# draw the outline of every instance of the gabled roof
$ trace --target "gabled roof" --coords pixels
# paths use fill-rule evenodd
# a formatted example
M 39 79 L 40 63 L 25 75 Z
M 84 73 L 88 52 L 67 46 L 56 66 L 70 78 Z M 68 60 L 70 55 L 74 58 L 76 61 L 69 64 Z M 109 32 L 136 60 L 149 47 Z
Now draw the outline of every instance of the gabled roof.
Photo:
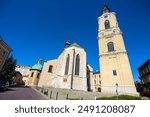
M 70 47 L 76 46 L 74 47 L 83 48 L 81 46 L 76 43 L 73 43 Z

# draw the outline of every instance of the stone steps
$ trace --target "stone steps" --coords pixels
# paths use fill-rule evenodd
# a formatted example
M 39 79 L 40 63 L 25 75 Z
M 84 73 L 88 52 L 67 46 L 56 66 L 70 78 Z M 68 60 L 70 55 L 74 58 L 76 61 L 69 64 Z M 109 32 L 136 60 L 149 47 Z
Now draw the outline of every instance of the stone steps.
M 45 95 L 51 100 L 66 100 L 67 98 L 72 99 L 78 99 L 91 100 L 95 100 L 95 98 L 100 97 L 108 96 L 108 95 L 109 94 L 103 94 L 99 92 L 89 92 L 77 90 L 64 89 L 49 87 L 34 87 L 35 89 L 39 91 Z M 111 96 L 113 95 L 109 95 L 110 96 Z

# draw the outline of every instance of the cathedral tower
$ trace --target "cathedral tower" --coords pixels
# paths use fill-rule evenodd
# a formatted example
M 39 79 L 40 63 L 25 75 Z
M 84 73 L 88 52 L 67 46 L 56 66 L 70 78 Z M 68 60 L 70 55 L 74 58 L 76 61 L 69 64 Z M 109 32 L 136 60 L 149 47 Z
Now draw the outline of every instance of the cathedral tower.
M 104 93 L 110 93 L 114 94 L 117 92 L 116 91 L 120 94 L 126 94 L 135 95 L 137 94 L 133 79 L 132 72 L 130 66 L 129 60 L 128 59 L 128 55 L 125 47 L 123 38 L 122 33 L 118 25 L 118 24 L 115 12 L 111 12 L 107 5 L 104 5 L 104 6 L 101 12 L 102 14 L 98 19 L 98 25 L 99 27 L 98 32 L 98 36 L 99 54 L 99 58 L 101 74 L 101 91 Z

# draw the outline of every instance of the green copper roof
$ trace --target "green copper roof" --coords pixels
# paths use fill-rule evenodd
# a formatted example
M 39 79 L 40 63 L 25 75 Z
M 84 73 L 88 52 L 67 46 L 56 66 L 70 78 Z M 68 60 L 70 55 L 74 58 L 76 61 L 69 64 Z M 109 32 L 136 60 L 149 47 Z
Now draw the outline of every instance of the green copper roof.
M 76 43 L 73 43 L 70 47 L 74 46 L 76 47 L 83 48 Z
M 70 44 L 70 40 L 67 40 L 66 43 L 69 44 Z
M 42 69 L 42 64 L 38 64 L 40 63 L 36 64 L 30 69 L 34 70 L 38 70 L 41 71 Z

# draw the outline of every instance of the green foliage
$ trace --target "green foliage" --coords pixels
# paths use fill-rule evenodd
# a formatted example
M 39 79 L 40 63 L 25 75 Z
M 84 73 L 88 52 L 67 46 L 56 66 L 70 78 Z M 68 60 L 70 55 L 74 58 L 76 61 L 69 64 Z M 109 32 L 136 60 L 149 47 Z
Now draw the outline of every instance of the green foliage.
M 82 100 L 79 98 L 68 98 L 68 100 Z
M 12 57 L 14 56 L 11 56 L 7 58 L 1 71 L 0 72 L 0 77 L 1 79 L 10 80 L 13 76 L 15 72 L 16 61 L 17 60 Z
M 118 100 L 141 100 L 141 97 L 134 96 L 124 95 L 120 95 L 119 97 L 118 95 Z M 102 97 L 95 99 L 98 100 L 117 100 L 117 96 L 112 96 L 114 97 Z

